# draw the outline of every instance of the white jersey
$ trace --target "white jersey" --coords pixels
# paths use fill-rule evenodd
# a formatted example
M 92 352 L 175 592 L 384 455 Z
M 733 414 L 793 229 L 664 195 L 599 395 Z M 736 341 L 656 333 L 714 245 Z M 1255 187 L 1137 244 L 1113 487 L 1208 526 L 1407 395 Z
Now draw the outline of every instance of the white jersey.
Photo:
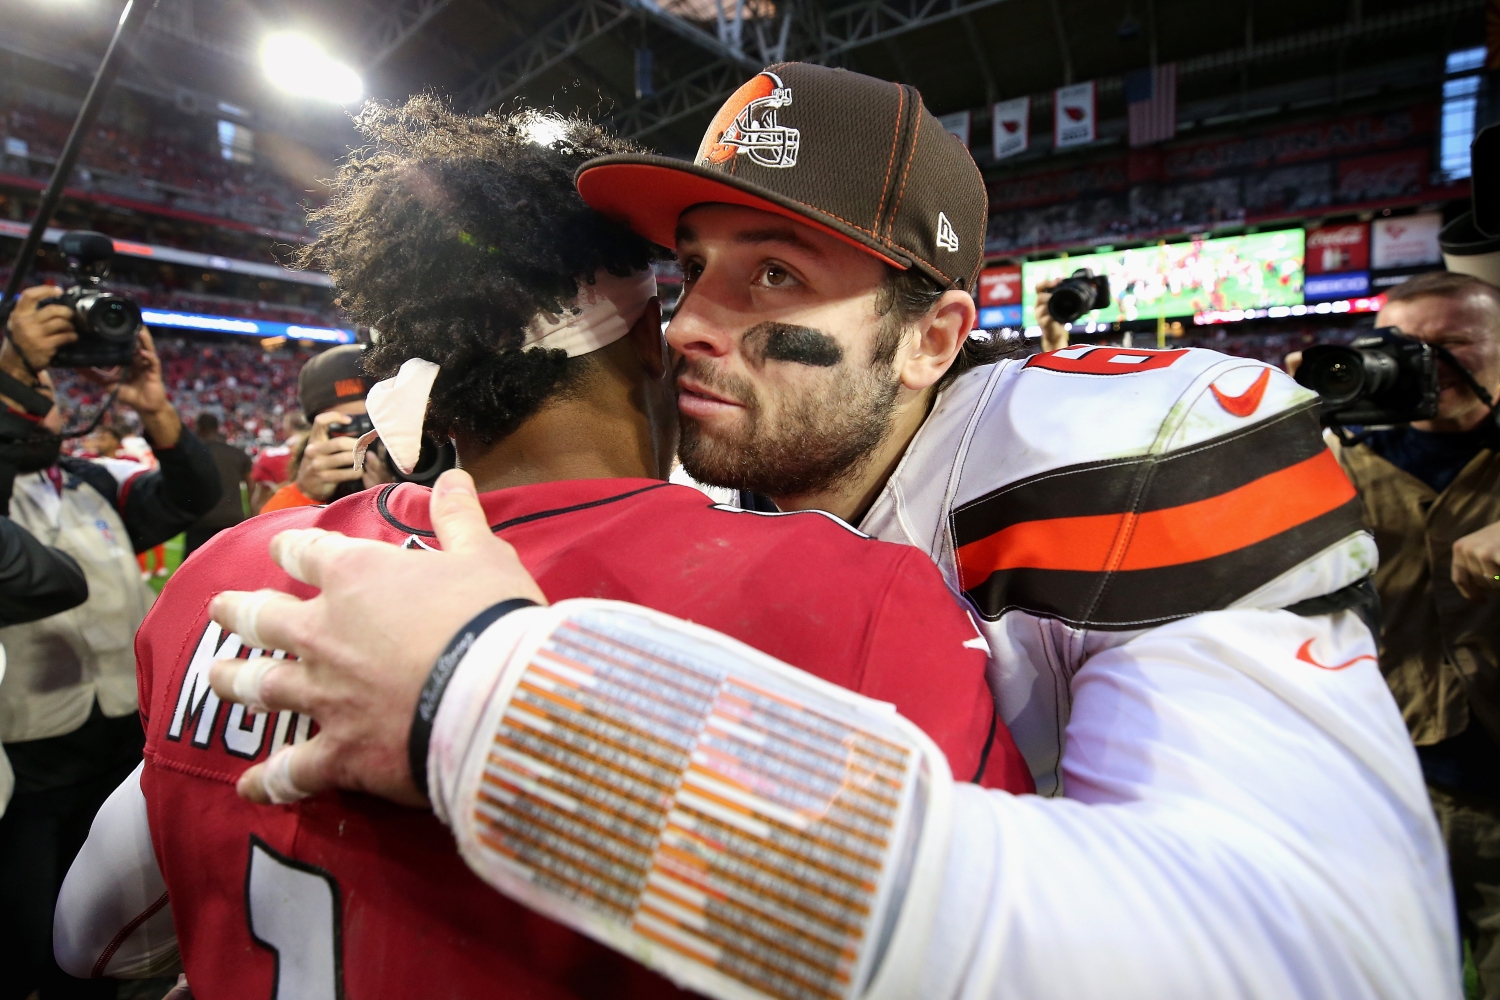
M 1357 496 L 1319 435 L 1315 395 L 1265 363 L 1194 349 L 1161 351 L 1081 346 L 974 370 L 959 378 L 942 395 L 859 528 L 877 537 L 927 550 L 954 592 L 968 601 L 991 648 L 991 689 L 1042 794 L 1061 792 L 1060 762 L 1070 707 L 1070 682 L 1089 658 L 1158 626 L 1204 612 L 1233 608 L 1280 609 L 1339 591 L 1371 574 L 1377 559 L 1373 538 L 1362 529 Z

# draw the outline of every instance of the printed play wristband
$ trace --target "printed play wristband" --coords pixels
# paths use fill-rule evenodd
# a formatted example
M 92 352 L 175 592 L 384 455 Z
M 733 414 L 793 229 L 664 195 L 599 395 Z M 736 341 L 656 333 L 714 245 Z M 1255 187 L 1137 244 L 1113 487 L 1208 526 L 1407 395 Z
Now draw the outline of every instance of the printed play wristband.
M 410 731 L 408 745 L 410 770 L 413 782 L 424 796 L 428 795 L 427 763 L 433 722 L 445 691 L 457 666 L 479 636 L 495 622 L 509 613 L 527 607 L 535 606 L 536 602 L 523 598 L 515 598 L 497 603 L 475 616 L 453 638 L 437 660 L 420 693 Z

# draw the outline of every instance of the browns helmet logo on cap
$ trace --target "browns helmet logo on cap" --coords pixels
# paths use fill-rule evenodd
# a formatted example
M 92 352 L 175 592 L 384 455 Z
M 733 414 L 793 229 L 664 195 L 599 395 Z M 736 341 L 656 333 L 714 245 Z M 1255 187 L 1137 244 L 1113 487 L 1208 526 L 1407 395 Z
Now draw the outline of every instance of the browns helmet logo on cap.
M 796 165 L 800 144 L 800 130 L 778 123 L 778 111 L 792 104 L 792 92 L 775 73 L 765 71 L 743 84 L 721 108 L 710 125 L 696 159 L 721 165 L 737 155 L 745 155 L 761 166 L 784 169 Z
M 917 268 L 943 287 L 968 288 L 982 266 L 987 216 L 985 183 L 965 144 L 942 128 L 913 87 L 840 69 L 795 62 L 768 66 L 735 90 L 714 116 L 692 162 L 644 152 L 610 154 L 584 163 L 576 176 L 584 202 L 659 244 L 674 247 L 683 215 L 700 205 L 735 205 L 798 220 L 870 254 L 895 269 Z

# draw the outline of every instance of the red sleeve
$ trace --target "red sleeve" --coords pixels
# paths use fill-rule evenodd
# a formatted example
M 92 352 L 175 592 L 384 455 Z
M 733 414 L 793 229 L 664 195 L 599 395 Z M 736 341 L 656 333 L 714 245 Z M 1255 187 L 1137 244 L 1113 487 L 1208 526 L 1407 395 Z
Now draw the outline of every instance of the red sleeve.
M 922 728 L 946 754 L 954 779 L 1019 793 L 1034 792 L 1033 782 L 1006 726 L 996 717 L 993 698 L 986 680 L 987 650 L 971 619 L 950 593 L 935 566 L 920 550 L 907 547 L 895 564 L 890 584 L 878 609 L 870 635 L 860 693 L 895 704 L 901 714 Z

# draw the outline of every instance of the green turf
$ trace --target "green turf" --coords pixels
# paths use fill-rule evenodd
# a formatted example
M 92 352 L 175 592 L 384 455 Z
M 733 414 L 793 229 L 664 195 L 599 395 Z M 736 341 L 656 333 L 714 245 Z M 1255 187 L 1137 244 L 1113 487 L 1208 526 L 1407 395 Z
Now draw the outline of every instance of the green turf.
M 152 576 L 149 581 L 150 586 L 159 594 L 162 588 L 170 577 L 170 574 L 176 570 L 183 560 L 184 554 L 185 536 L 181 534 L 165 542 L 166 564 L 169 572 L 167 577 Z

